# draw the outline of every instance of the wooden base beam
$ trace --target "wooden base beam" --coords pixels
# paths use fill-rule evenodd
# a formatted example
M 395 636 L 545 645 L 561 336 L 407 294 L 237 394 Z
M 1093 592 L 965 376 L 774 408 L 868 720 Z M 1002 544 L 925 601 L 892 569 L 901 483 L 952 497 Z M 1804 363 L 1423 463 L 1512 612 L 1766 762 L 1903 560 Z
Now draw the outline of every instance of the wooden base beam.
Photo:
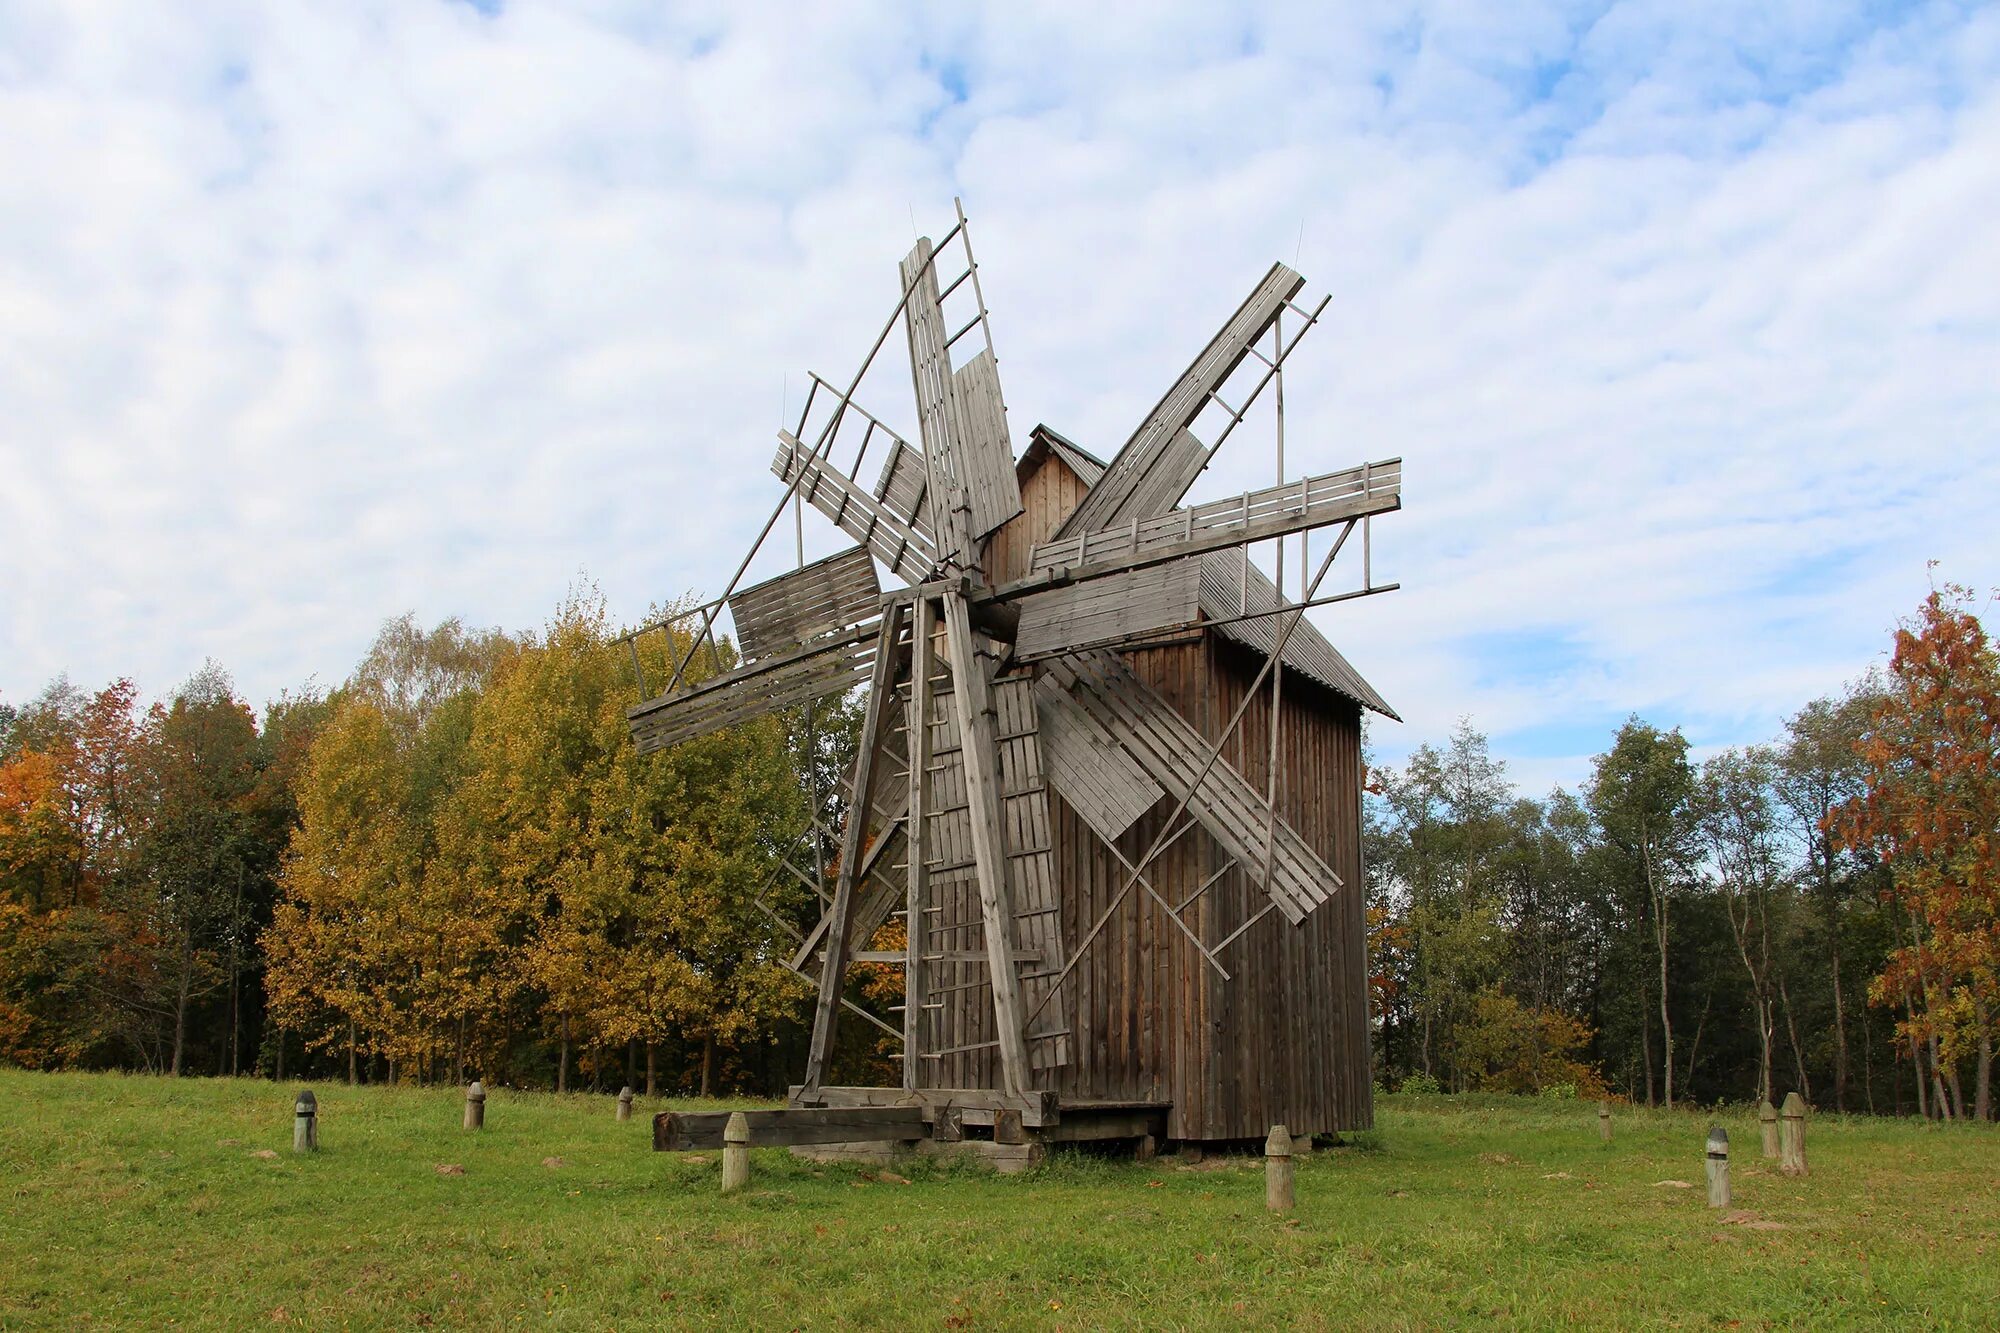
M 794 1108 L 742 1112 L 749 1125 L 751 1146 L 788 1146 L 892 1140 L 915 1141 L 929 1136 L 922 1108 L 912 1107 Z M 677 1151 L 721 1148 L 729 1112 L 694 1113 L 662 1112 L 654 1117 L 654 1151 Z

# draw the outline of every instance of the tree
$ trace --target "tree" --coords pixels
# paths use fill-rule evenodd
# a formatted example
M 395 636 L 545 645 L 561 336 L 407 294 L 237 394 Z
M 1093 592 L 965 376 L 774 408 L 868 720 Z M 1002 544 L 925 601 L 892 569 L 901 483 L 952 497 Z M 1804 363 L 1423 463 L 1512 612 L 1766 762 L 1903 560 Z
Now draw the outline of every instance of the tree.
M 235 696 L 228 675 L 211 663 L 181 687 L 170 702 L 150 709 L 138 744 L 135 776 L 137 829 L 128 872 L 116 897 L 132 929 L 132 947 L 158 949 L 157 971 L 166 989 L 153 1003 L 173 1016 L 169 1073 L 183 1073 L 190 1007 L 209 991 L 234 982 L 249 928 L 249 905 L 268 870 L 252 808 L 260 756 L 255 716 Z
M 1731 934 L 1748 979 L 1759 1052 L 1757 1095 L 1760 1100 L 1776 1100 L 1772 1080 L 1772 1056 L 1778 1000 L 1773 918 L 1782 906 L 1777 820 L 1772 797 L 1776 768 L 1768 753 L 1756 748 L 1724 751 L 1709 760 L 1701 770 L 1694 801 L 1697 826 L 1716 876 Z
M 1407 932 L 1414 1019 L 1418 1027 L 1416 1062 L 1429 1074 L 1436 1056 L 1451 1048 L 1450 1031 L 1468 1015 L 1473 997 L 1497 978 L 1504 960 L 1503 895 L 1499 863 L 1509 833 L 1505 817 L 1511 794 L 1503 765 L 1489 754 L 1486 738 L 1462 719 L 1443 751 L 1420 745 L 1401 772 L 1379 775 L 1388 834 L 1379 845 L 1380 870 L 1390 885 L 1394 912 Z
M 1684 874 L 1690 850 L 1692 771 L 1687 758 L 1687 743 L 1677 729 L 1666 733 L 1633 717 L 1618 730 L 1611 750 L 1596 759 L 1587 801 L 1607 843 L 1625 870 L 1624 879 L 1644 889 L 1638 917 L 1650 930 L 1656 952 L 1659 1011 L 1663 1046 L 1661 1064 L 1665 1104 L 1671 1109 L 1674 1099 L 1674 1051 L 1669 979 L 1670 901 Z M 1650 1055 L 1646 1063 L 1647 1098 L 1654 1097 Z M 1642 1022 L 1642 1051 L 1648 1045 Z
M 1967 1112 L 1957 1068 L 1968 1054 L 1976 1059 L 1973 1118 L 1990 1120 L 1994 1020 L 2000 1013 L 2000 764 L 2000 658 L 1968 604 L 1969 591 L 1949 584 L 1929 595 L 1915 619 L 1898 626 L 1886 692 L 1876 705 L 1861 749 L 1867 789 L 1841 805 L 1830 822 L 1844 846 L 1873 848 L 1890 870 L 1893 900 L 1903 909 L 1908 932 L 1870 988 L 1871 1000 L 1906 1009 L 1900 1030 L 1920 1066 L 1928 1053 L 1932 1096 L 1941 1114 L 1958 1119 Z

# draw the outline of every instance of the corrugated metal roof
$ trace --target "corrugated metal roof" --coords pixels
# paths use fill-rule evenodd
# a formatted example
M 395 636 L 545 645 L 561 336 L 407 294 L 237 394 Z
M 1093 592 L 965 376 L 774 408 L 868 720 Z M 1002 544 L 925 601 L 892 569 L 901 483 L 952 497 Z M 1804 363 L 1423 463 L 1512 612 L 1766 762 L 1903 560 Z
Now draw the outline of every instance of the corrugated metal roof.
M 1298 672 L 1367 708 L 1398 721 L 1402 720 L 1372 686 L 1355 670 L 1307 616 L 1287 639 L 1283 659 L 1286 669 Z M 1240 593 L 1243 562 L 1239 551 L 1229 550 L 1201 556 L 1200 601 L 1203 614 L 1214 621 L 1280 606 L 1271 579 L 1251 563 L 1247 603 Z M 1068 465 L 1087 486 L 1097 484 L 1109 465 L 1044 424 L 1035 427 L 1031 444 L 1038 441 Z M 1270 615 L 1216 626 L 1212 632 L 1268 656 L 1276 642 L 1283 616 Z

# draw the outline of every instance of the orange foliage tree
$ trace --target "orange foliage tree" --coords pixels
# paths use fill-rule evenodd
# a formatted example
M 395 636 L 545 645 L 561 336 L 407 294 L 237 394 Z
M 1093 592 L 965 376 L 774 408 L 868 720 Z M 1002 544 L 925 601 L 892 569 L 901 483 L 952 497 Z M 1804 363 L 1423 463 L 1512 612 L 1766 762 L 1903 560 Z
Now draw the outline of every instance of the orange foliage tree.
M 1968 1055 L 1976 1060 L 1973 1118 L 1990 1120 L 1994 1025 L 2000 1010 L 2000 703 L 2000 659 L 1977 617 L 1968 608 L 1969 590 L 1949 584 L 1928 597 L 1915 618 L 1897 630 L 1888 686 L 1861 744 L 1868 788 L 1829 816 L 1829 827 L 1846 846 L 1873 850 L 1891 873 L 1888 897 L 1900 914 L 1901 942 L 1869 989 L 1873 1003 L 1903 1011 L 1898 1031 L 1921 1072 L 1927 1068 L 1932 1114 L 1951 1119 L 1968 1114 L 1958 1069 Z

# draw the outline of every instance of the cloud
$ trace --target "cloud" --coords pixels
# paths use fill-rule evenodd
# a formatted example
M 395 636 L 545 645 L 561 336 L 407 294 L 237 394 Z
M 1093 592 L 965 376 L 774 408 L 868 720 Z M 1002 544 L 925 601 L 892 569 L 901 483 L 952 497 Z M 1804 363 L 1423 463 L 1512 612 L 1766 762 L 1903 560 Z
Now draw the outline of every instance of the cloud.
M 1321 613 L 1321 624 L 1409 719 L 1372 734 L 1391 757 L 1471 716 L 1534 784 L 1575 779 L 1626 712 L 1685 726 L 1702 745 L 1761 738 L 1801 701 L 1863 670 L 1925 589 L 1927 558 L 1961 581 L 1995 582 L 2000 401 L 2000 14 L 1958 7 L 1369 4 L 1150 7 L 1109 13 L 1056 5 L 762 7 L 574 3 L 137 6 L 0 2 L 0 329 L 0 693 L 18 700 L 59 671 L 164 690 L 214 656 L 256 697 L 344 674 L 388 614 L 532 627 L 586 569 L 625 618 L 686 589 L 718 590 L 779 492 L 765 467 L 810 369 L 844 380 L 881 326 L 913 227 L 939 235 L 966 197 L 1016 433 L 1040 419 L 1110 453 L 1274 257 L 1293 262 L 1332 303 L 1287 376 L 1291 470 L 1403 455 L 1407 509 L 1374 525 L 1375 571 L 1404 590 Z M 1275 466 L 1263 417 L 1236 433 L 1196 497 L 1268 483 Z M 914 434 L 897 336 L 863 388 L 868 406 Z

